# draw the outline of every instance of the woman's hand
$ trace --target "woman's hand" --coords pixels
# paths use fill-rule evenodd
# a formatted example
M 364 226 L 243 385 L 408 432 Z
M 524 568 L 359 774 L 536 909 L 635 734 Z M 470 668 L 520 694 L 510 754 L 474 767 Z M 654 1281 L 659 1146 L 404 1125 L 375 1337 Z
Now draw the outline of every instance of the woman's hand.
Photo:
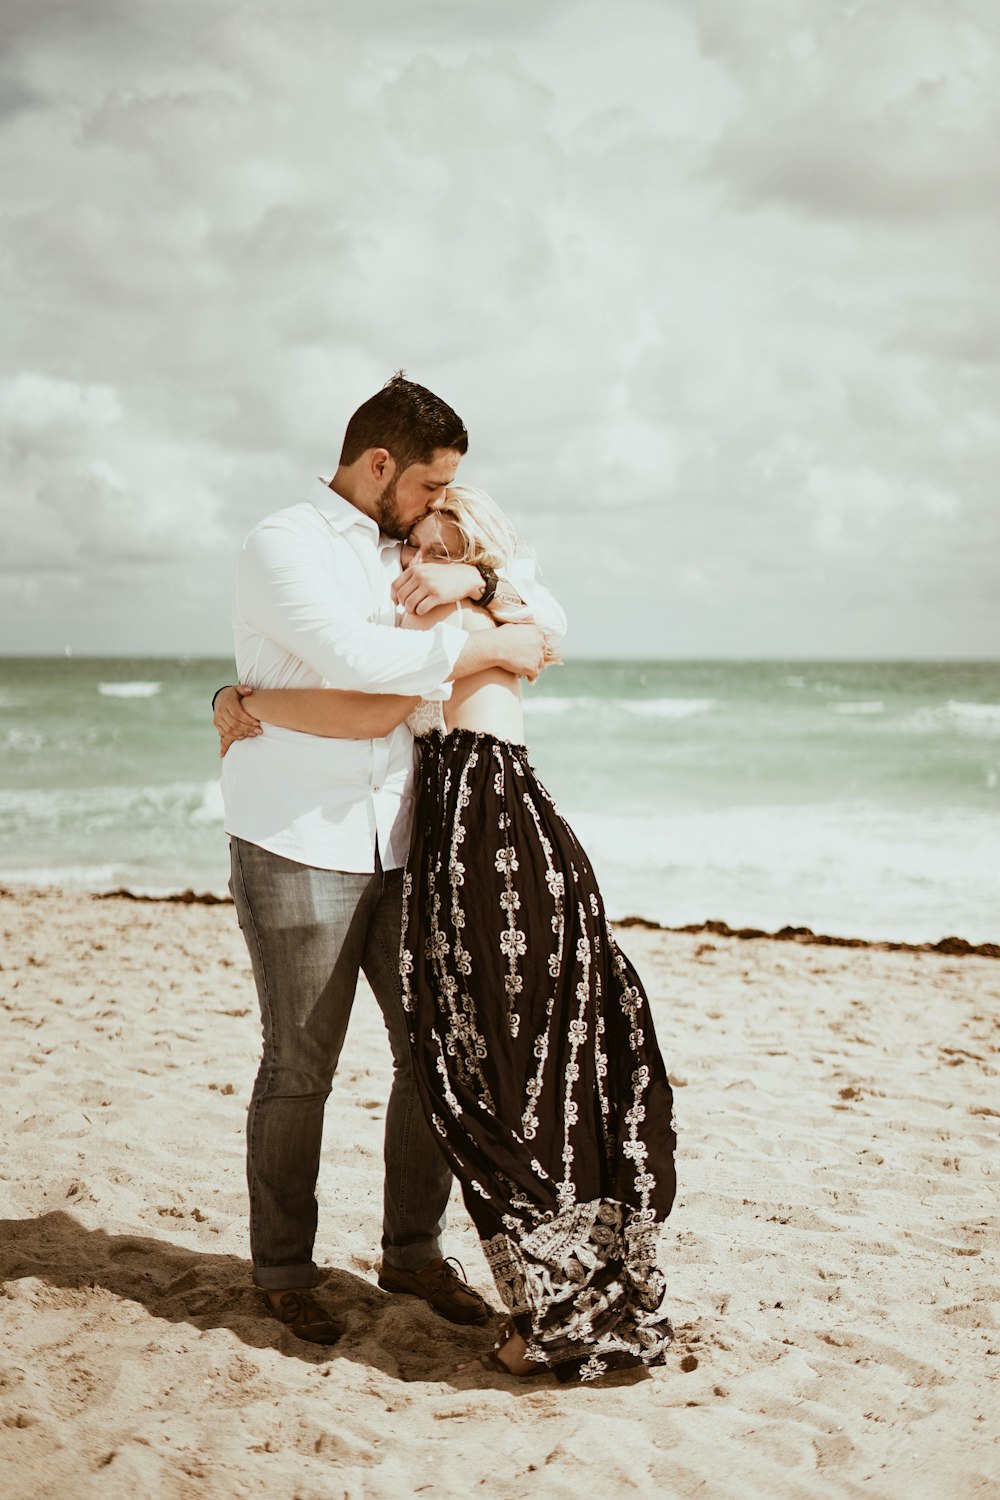
M 253 692 L 253 687 L 241 684 L 236 686 L 227 686 L 216 696 L 213 723 L 220 736 L 220 757 L 224 756 L 232 744 L 238 740 L 262 734 L 261 723 L 244 708 L 242 700 Z

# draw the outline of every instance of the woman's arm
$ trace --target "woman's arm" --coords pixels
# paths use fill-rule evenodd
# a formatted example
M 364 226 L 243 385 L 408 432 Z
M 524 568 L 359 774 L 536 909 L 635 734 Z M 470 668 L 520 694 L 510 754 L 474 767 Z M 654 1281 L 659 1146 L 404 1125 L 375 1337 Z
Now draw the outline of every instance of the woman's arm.
M 324 689 L 266 689 L 238 696 L 236 688 L 226 688 L 218 696 L 215 713 L 216 726 L 224 737 L 234 738 L 231 732 L 233 708 L 240 707 L 251 719 L 317 736 L 344 739 L 367 739 L 384 737 L 397 727 L 420 699 L 416 697 Z

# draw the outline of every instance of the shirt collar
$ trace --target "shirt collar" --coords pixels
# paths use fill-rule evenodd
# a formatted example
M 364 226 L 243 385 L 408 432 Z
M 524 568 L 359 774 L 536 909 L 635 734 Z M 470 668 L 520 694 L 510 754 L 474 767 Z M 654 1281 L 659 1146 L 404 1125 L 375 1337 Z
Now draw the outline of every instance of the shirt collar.
M 372 535 L 378 546 L 380 553 L 390 548 L 397 548 L 401 545 L 398 539 L 386 535 L 379 530 L 375 521 L 330 488 L 329 479 L 319 476 L 310 490 L 310 501 L 334 530 L 342 534 L 356 524 Z
M 334 530 L 343 532 L 356 525 L 377 534 L 378 528 L 373 520 L 330 488 L 328 479 L 319 476 L 310 490 L 309 500 Z

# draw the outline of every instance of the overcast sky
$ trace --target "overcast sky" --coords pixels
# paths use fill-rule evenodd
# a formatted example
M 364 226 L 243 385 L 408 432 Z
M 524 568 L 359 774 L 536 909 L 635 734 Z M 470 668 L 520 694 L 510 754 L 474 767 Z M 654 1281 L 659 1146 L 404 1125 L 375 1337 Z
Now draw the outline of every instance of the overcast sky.
M 233 555 L 259 516 L 305 498 L 313 475 L 333 471 L 346 417 L 400 365 L 464 416 L 472 439 L 461 477 L 485 485 L 513 515 L 571 616 L 567 655 L 1000 656 L 1000 130 L 1000 8 L 988 0 L 508 0 L 283 0 L 281 7 L 203 0 L 5 0 L 0 15 L 0 138 L 6 331 L 0 368 L 0 651 L 226 654 Z

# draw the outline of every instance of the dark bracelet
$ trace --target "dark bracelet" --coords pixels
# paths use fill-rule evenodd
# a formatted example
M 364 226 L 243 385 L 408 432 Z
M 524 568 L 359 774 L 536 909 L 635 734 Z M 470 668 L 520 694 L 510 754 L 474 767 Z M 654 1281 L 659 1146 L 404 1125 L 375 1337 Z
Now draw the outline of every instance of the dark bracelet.
M 230 684 L 226 684 L 216 690 L 211 701 L 211 706 L 214 714 L 216 701 L 220 693 L 230 686 Z
M 498 585 L 498 577 L 495 571 L 481 564 L 476 564 L 476 568 L 484 582 L 484 591 L 481 597 L 474 602 L 485 608 L 491 603 L 496 593 Z

